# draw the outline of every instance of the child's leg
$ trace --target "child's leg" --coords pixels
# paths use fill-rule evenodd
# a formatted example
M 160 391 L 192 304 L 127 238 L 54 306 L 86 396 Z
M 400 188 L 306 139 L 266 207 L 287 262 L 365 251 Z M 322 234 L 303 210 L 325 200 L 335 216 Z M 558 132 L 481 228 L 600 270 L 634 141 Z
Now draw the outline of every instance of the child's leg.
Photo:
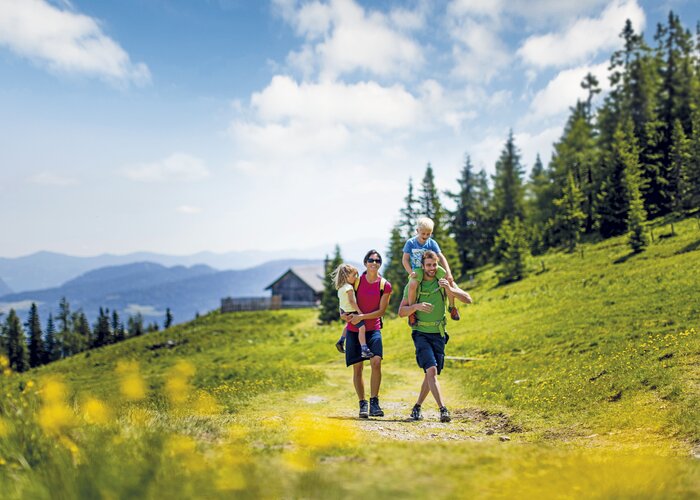
M 366 339 L 366 329 L 364 325 L 363 325 L 358 328 L 359 329 L 358 338 L 361 346 L 365 346 L 367 344 Z
M 344 346 L 347 334 L 347 325 L 343 330 L 341 335 L 339 339 L 335 344 L 336 348 L 340 353 L 344 353 L 345 351 Z
M 408 304 L 411 305 L 415 304 L 417 301 L 417 293 L 419 282 L 417 279 L 409 279 L 408 300 Z M 409 325 L 412 326 L 417 323 L 417 317 L 415 313 L 412 313 L 408 319 Z

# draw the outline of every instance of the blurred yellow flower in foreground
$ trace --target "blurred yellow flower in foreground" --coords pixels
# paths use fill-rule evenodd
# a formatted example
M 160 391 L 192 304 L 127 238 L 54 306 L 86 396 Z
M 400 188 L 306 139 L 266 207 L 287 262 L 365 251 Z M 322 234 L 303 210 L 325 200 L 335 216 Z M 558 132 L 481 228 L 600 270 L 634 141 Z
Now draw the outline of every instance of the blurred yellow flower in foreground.
M 168 459 L 173 459 L 179 463 L 186 473 L 192 473 L 200 472 L 207 466 L 203 456 L 197 452 L 196 445 L 196 441 L 191 437 L 183 435 L 172 435 L 167 440 L 164 446 L 164 453 Z
M 350 426 L 340 421 L 321 417 L 317 417 L 307 413 L 302 413 L 295 416 L 292 420 L 291 433 L 292 441 L 298 446 L 312 450 L 320 450 L 346 446 L 355 443 L 357 439 L 354 429 Z
M 0 419 L 0 438 L 4 437 L 8 435 L 10 430 L 9 425 L 5 419 L 1 418 Z
M 0 369 L 4 369 L 2 370 L 9 368 L 10 365 L 8 357 L 4 355 L 0 355 Z
M 117 373 L 120 375 L 120 389 L 123 397 L 128 400 L 133 401 L 138 401 L 144 399 L 146 395 L 146 388 L 145 383 L 139 372 L 139 366 L 137 362 L 131 361 L 119 361 L 116 368 Z
M 111 412 L 108 406 L 102 401 L 92 397 L 88 397 L 83 404 L 83 418 L 87 423 L 99 425 L 104 425 L 110 422 L 111 418 Z
M 189 380 L 195 373 L 195 369 L 193 365 L 186 361 L 180 360 L 169 370 L 167 379 L 165 385 L 165 391 L 170 403 L 176 406 L 181 406 L 186 403 L 192 389 Z
M 43 406 L 39 409 L 37 419 L 40 426 L 45 433 L 53 435 L 58 435 L 75 424 L 75 416 L 72 410 L 65 401 L 67 394 L 67 386 L 58 378 L 51 377 L 43 380 L 39 391 L 43 401 Z
M 47 378 L 42 381 L 40 392 L 42 398 L 47 405 L 49 404 L 60 403 L 64 402 L 67 394 L 67 387 L 60 379 L 51 377 L 52 378 Z
M 210 416 L 218 414 L 221 412 L 221 407 L 213 396 L 204 391 L 199 391 L 194 402 L 193 410 L 195 414 L 202 416 Z

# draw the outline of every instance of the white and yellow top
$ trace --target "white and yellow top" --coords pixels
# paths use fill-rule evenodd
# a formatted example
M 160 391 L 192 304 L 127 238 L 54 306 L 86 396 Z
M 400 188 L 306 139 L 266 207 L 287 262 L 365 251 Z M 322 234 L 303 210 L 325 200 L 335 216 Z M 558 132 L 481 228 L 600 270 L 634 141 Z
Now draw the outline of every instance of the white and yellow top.
M 353 285 L 346 283 L 338 289 L 339 307 L 345 312 L 356 312 L 355 308 L 350 303 L 348 296 L 348 291 L 354 291 Z

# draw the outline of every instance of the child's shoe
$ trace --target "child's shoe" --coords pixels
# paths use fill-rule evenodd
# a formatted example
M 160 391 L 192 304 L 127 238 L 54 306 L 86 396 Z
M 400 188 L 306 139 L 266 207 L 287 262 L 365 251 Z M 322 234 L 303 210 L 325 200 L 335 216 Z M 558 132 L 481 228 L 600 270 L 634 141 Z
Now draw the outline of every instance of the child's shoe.
M 454 306 L 450 306 L 449 309 L 451 319 L 455 321 L 459 321 L 461 318 L 458 309 Z
M 335 346 L 337 350 L 341 353 L 345 353 L 345 350 L 344 345 L 345 339 L 343 338 L 341 338 L 336 342 Z
M 361 357 L 364 359 L 368 359 L 374 356 L 374 352 L 373 354 L 369 349 L 367 345 L 363 345 L 361 348 Z
M 414 313 L 413 313 L 409 315 L 408 320 L 409 326 L 414 327 L 417 323 L 417 315 Z

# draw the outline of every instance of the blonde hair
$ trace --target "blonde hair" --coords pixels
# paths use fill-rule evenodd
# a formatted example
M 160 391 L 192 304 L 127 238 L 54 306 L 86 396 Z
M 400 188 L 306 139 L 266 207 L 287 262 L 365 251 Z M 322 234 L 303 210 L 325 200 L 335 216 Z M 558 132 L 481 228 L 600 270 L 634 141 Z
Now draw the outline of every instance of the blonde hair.
M 427 217 L 422 217 L 417 220 L 416 230 L 426 229 L 432 232 L 434 228 L 434 224 L 433 220 Z
M 348 280 L 351 274 L 356 273 L 359 275 L 359 272 L 357 268 L 350 264 L 344 264 L 339 265 L 335 270 L 330 273 L 330 276 L 336 288 L 339 289 L 348 282 Z

